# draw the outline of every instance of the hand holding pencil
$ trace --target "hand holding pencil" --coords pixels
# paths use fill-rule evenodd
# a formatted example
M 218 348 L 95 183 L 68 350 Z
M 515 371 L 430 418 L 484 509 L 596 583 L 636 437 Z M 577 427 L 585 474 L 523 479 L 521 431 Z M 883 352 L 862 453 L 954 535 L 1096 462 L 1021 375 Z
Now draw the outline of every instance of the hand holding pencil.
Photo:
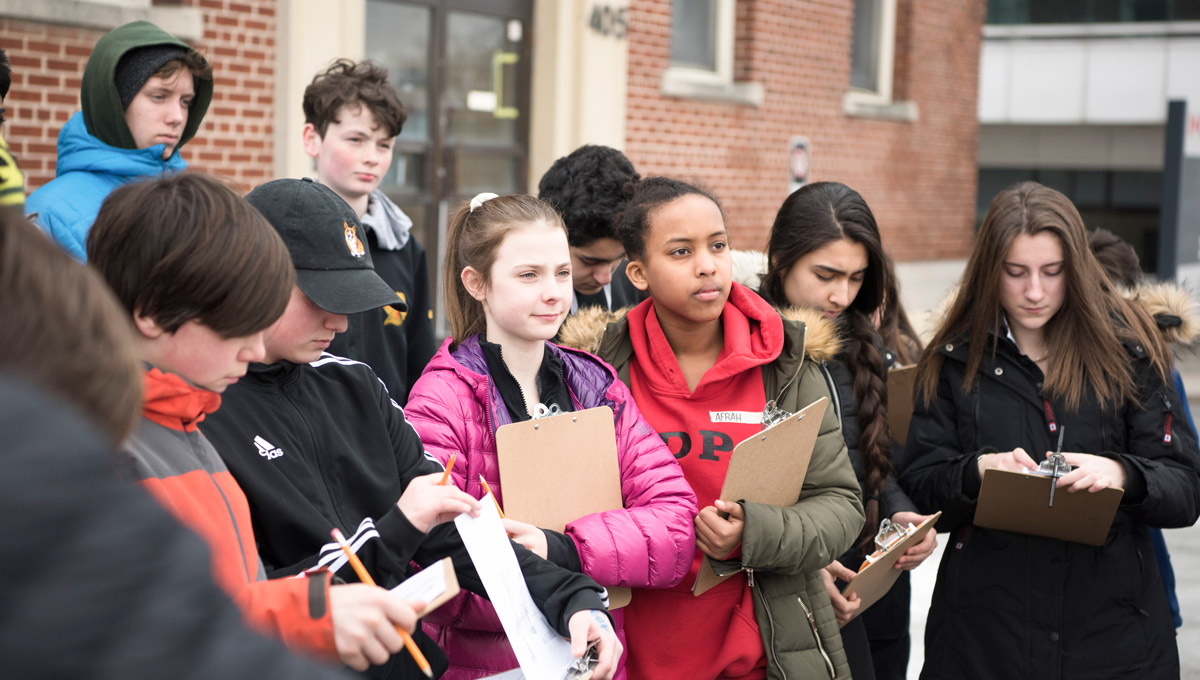
M 458 515 L 465 512 L 474 517 L 479 516 L 480 502 L 451 483 L 441 484 L 441 478 L 447 474 L 443 471 L 413 478 L 405 488 L 397 504 L 404 516 L 419 530 L 426 533 L 439 524 L 451 520 Z

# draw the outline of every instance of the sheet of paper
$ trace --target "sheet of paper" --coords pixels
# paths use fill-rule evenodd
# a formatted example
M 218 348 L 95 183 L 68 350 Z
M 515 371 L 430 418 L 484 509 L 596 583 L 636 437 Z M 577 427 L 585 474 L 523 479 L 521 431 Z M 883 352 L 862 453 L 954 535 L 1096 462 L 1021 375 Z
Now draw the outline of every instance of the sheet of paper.
M 446 591 L 447 586 L 444 569 L 438 564 L 433 568 L 427 568 L 415 574 L 390 590 L 405 599 L 410 601 L 433 602 Z
M 525 680 L 525 676 L 520 668 L 519 668 L 483 678 L 480 680 Z
M 523 677 L 529 680 L 563 680 L 575 661 L 570 652 L 570 644 L 551 627 L 531 598 L 510 541 L 501 522 L 494 499 L 489 495 L 481 500 L 482 510 L 478 519 L 463 513 L 454 519 L 456 525 L 516 656 L 523 674 L 511 677 Z M 510 678 L 506 673 L 499 677 Z

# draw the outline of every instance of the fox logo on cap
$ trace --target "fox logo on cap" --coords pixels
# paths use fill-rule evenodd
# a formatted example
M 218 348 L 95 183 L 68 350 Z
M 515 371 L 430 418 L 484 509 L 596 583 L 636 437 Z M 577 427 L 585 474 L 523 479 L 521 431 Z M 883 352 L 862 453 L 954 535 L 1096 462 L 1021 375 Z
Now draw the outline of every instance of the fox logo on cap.
M 362 257 L 366 251 L 360 239 L 358 238 L 355 227 L 347 222 L 343 221 L 344 232 L 346 244 L 349 251 L 354 257 Z

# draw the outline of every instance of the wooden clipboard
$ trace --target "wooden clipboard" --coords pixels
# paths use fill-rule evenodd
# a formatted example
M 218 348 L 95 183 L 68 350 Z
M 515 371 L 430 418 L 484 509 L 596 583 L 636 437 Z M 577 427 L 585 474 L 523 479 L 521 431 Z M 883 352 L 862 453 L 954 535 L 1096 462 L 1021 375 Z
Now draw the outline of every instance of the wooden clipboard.
M 613 410 L 606 406 L 501 426 L 496 432 L 498 463 L 503 492 L 505 516 L 543 528 L 562 532 L 567 524 L 586 515 L 624 507 L 617 454 Z M 608 587 L 610 610 L 625 606 L 631 599 L 630 588 Z
M 996 469 L 985 470 L 974 517 L 974 524 L 981 527 L 992 528 L 1095 546 L 1103 546 L 1123 495 L 1123 489 L 1113 487 L 1094 493 L 1083 491 L 1069 493 L 1062 489 L 1056 490 L 1053 507 L 1048 507 L 1050 487 L 1054 481 L 1051 477 Z
M 746 500 L 757 503 L 780 506 L 788 506 L 796 503 L 801 493 L 808 467 L 829 399 L 824 397 L 769 428 L 739 443 L 733 450 L 719 499 L 731 502 Z M 733 575 L 718 576 L 713 569 L 710 558 L 705 558 L 702 562 L 692 593 L 698 596 Z
M 434 564 L 430 565 L 392 589 L 393 592 L 407 599 L 420 599 L 426 602 L 425 609 L 417 616 L 420 618 L 435 610 L 460 592 L 460 588 L 451 557 L 447 557 Z M 427 593 L 428 587 L 417 583 L 423 579 L 422 575 L 431 570 L 436 570 L 440 571 L 444 589 L 434 597 L 427 599 L 421 596 Z
M 894 545 L 879 559 L 863 568 L 845 588 L 841 594 L 847 598 L 853 594 L 857 594 L 862 603 L 850 620 L 861 614 L 880 599 L 891 589 L 902 573 L 893 567 L 900 557 L 910 548 L 921 542 L 929 531 L 935 531 L 934 527 L 941 514 L 940 510 L 923 522 L 910 534 Z
M 916 365 L 892 369 L 887 375 L 888 407 L 887 415 L 893 441 L 903 446 L 907 440 L 908 431 L 913 411 L 914 389 L 916 374 Z

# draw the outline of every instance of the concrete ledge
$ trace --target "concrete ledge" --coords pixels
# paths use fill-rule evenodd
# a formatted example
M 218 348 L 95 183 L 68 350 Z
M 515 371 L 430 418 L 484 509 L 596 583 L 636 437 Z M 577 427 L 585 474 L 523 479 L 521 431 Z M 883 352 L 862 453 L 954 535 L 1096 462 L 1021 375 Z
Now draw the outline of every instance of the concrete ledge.
M 35 22 L 102 30 L 106 31 L 129 22 L 139 20 L 149 21 L 180 39 L 195 41 L 203 38 L 203 17 L 200 9 L 189 7 L 152 7 L 147 3 L 134 4 L 127 2 L 120 4 L 95 0 L 38 0 L 34 3 L 27 0 L 0 0 L 0 17 Z
M 668 96 L 692 99 L 698 99 L 758 107 L 763 103 L 765 94 L 763 84 L 756 82 L 739 82 L 723 81 L 713 77 L 697 76 L 687 70 L 668 69 L 664 71 L 662 81 L 662 93 Z
M 848 116 L 897 122 L 916 122 L 919 117 L 919 109 L 917 103 L 910 101 L 880 101 L 865 93 L 850 91 L 843 96 L 843 113 Z

